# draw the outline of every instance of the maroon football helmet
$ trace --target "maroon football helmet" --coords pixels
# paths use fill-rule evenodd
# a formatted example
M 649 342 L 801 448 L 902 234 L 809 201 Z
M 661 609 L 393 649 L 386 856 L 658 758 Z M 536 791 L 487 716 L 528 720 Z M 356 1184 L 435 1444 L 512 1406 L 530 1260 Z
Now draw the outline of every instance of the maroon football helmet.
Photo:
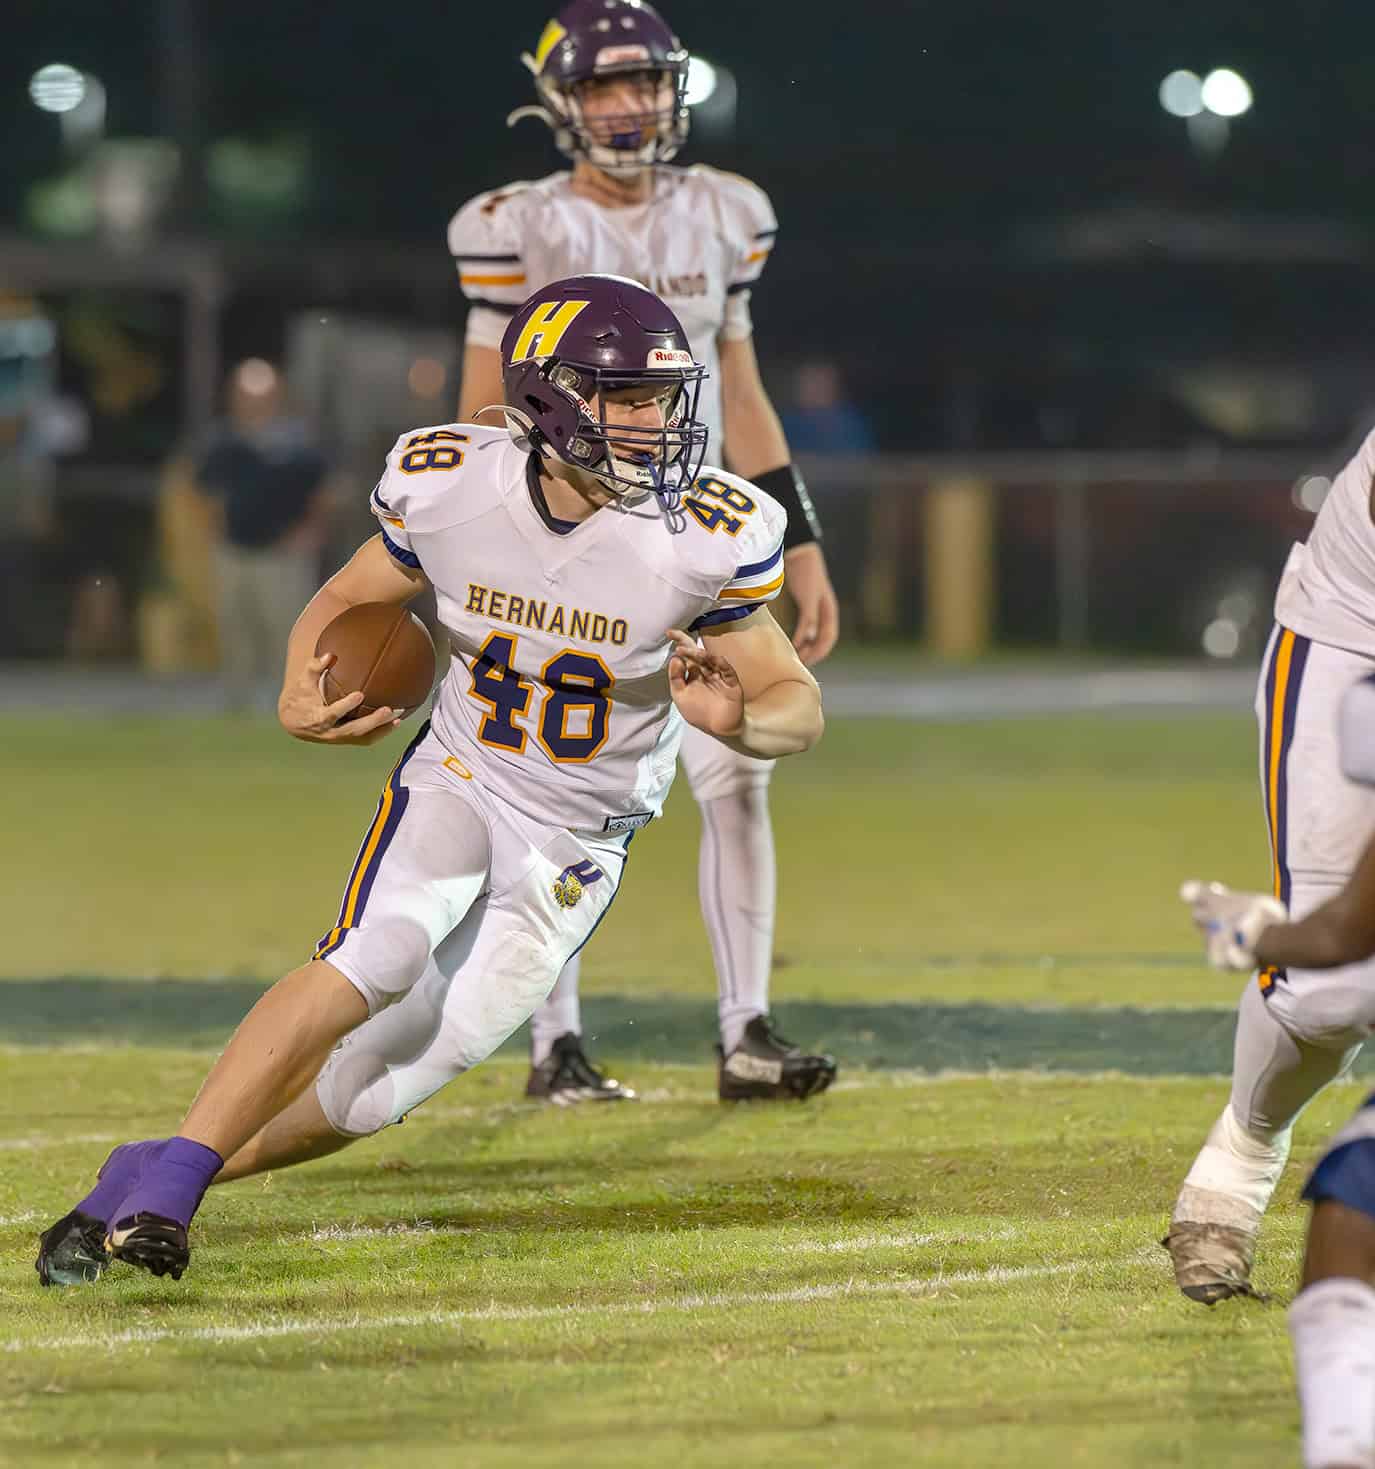
M 509 123 L 525 116 L 539 116 L 554 129 L 556 145 L 567 157 L 586 156 L 593 164 L 609 172 L 635 170 L 673 158 L 685 142 L 690 122 L 686 94 L 689 54 L 648 0 L 570 0 L 546 26 L 534 53 L 521 56 L 534 77 L 540 105 L 512 112 Z M 588 80 L 645 72 L 655 79 L 656 100 L 649 110 L 588 121 L 579 98 L 579 86 Z
M 517 442 L 592 474 L 619 498 L 638 499 L 651 492 L 672 499 L 695 480 L 705 455 L 708 427 L 696 417 L 705 368 L 692 355 L 684 329 L 668 306 L 644 286 L 618 275 L 582 275 L 554 282 L 529 297 L 507 326 L 501 349 L 508 426 Z M 661 399 L 663 426 L 635 426 L 607 421 L 606 393 L 638 388 Z

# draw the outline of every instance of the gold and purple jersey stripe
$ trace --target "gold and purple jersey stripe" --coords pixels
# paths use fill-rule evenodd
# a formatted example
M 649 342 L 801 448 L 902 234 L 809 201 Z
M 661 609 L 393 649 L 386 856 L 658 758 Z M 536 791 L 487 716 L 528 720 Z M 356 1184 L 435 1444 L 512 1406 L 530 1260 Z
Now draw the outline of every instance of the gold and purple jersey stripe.
M 773 552 L 761 560 L 739 567 L 734 576 L 718 594 L 718 601 L 766 601 L 777 595 L 784 583 L 784 571 L 783 567 L 784 547 L 781 542 Z
M 1265 678 L 1265 731 L 1263 743 L 1263 774 L 1267 820 L 1272 854 L 1273 894 L 1288 907 L 1291 889 L 1291 876 L 1287 858 L 1288 818 L 1288 791 L 1287 762 L 1294 735 L 1298 700 L 1311 640 L 1277 625 L 1269 647 Z M 1268 996 L 1286 972 L 1273 965 L 1259 970 L 1258 981 L 1262 993 Z
M 347 935 L 362 919 L 377 873 L 398 828 L 409 798 L 409 792 L 401 783 L 401 774 L 407 762 L 429 731 L 430 725 L 427 720 L 394 766 L 378 803 L 377 811 L 360 848 L 348 881 L 335 925 L 319 942 L 312 957 L 316 960 L 327 959 L 342 943 Z

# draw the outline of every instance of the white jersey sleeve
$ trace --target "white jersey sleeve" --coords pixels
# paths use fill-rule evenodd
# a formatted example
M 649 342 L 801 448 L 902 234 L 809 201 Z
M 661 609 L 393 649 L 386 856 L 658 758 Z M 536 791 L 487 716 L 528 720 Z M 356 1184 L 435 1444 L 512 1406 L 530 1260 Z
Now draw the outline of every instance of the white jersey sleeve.
M 400 512 L 406 508 L 401 488 L 390 481 L 389 470 L 380 479 L 370 495 L 370 509 L 378 521 L 384 546 L 396 562 L 412 569 L 418 569 L 421 565 L 412 547 L 403 516 Z
M 716 468 L 701 474 L 682 504 L 687 513 L 708 533 L 724 535 L 730 554 L 709 605 L 697 618 L 690 630 L 696 632 L 741 619 L 778 598 L 784 584 L 784 538 L 787 514 L 777 502 L 746 480 Z
M 456 424 L 410 430 L 399 437 L 388 456 L 386 468 L 371 493 L 369 506 L 379 525 L 384 545 L 396 562 L 413 569 L 424 569 L 411 535 L 421 516 L 423 529 L 432 528 L 436 507 L 449 495 L 456 472 L 464 462 L 475 436 L 480 439 L 491 435 L 492 430 Z
M 528 186 L 524 183 L 517 183 L 473 197 L 455 214 L 448 228 L 448 246 L 455 260 L 463 293 L 470 304 L 465 339 L 469 344 L 498 349 L 508 320 L 531 292 L 526 269 L 521 196 Z
M 741 340 L 749 337 L 753 330 L 749 304 L 752 289 L 762 276 L 777 237 L 778 223 L 768 195 L 758 186 L 738 175 L 705 169 L 719 190 L 722 227 L 733 256 L 720 335 L 728 340 Z
M 1356 683 L 1343 697 L 1339 715 L 1339 747 L 1342 772 L 1349 781 L 1368 787 L 1375 787 L 1375 677 L 1367 677 Z

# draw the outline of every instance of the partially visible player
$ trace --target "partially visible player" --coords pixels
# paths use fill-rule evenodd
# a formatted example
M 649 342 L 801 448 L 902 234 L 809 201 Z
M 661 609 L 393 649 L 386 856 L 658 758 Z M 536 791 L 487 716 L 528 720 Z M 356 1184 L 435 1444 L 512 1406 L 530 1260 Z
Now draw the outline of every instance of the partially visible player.
M 788 515 L 785 560 L 789 591 L 798 611 L 793 641 L 804 664 L 819 663 L 837 640 L 837 609 L 820 544 L 820 530 L 755 361 L 749 301 L 777 238 L 777 221 L 766 193 L 747 179 L 700 165 L 670 164 L 688 136 L 687 51 L 648 0 L 572 0 L 548 23 L 526 64 L 534 76 L 539 104 L 512 115 L 543 118 L 572 167 L 534 182 L 515 182 L 472 199 L 454 216 L 447 238 L 469 303 L 459 417 L 468 422 L 501 398 L 499 346 L 510 312 L 541 282 L 585 271 L 607 271 L 643 280 L 678 313 L 696 355 L 708 368 L 699 412 L 711 431 L 714 456 L 783 503 Z M 774 1030 L 768 1014 L 776 902 L 774 842 L 767 798 L 772 765 L 749 759 L 689 730 L 682 744 L 682 763 L 702 818 L 697 888 L 717 973 L 721 1061 L 717 1086 L 723 1099 L 805 1097 L 825 1089 L 835 1075 L 834 1060 L 793 1047 Z M 596 1070 L 583 1051 L 576 957 L 532 1020 L 532 1065 L 526 1094 L 559 1102 L 628 1099 L 632 1091 Z
M 1301 1290 L 1290 1308 L 1289 1319 L 1303 1419 L 1304 1463 L 1307 1469 L 1375 1469 L 1375 1098 L 1373 1094 L 1344 1130 L 1338 1134 L 1310 1178 L 1303 1196 L 1313 1203 Z M 1258 966 L 1327 970 L 1375 958 L 1375 841 L 1372 837 L 1344 889 L 1302 919 L 1290 922 L 1278 900 L 1258 894 L 1232 892 L 1220 884 L 1186 883 L 1181 893 L 1207 940 L 1209 960 L 1217 968 L 1248 971 Z M 1375 788 L 1375 678 L 1367 678 L 1351 688 L 1342 705 L 1339 742 L 1346 776 L 1364 788 Z
M 1260 776 L 1273 862 L 1273 896 L 1296 918 L 1306 915 L 1343 890 L 1375 825 L 1375 791 L 1349 781 L 1342 768 L 1337 733 L 1339 704 L 1349 687 L 1375 672 L 1375 438 L 1371 434 L 1337 477 L 1305 544 L 1294 545 L 1275 596 L 1275 626 L 1257 684 L 1256 710 L 1260 734 Z M 1188 1297 L 1207 1304 L 1248 1292 L 1259 1224 L 1286 1162 L 1295 1118 L 1323 1087 L 1346 1072 L 1375 1024 L 1375 960 L 1329 969 L 1266 964 L 1243 993 L 1238 1012 L 1231 1095 L 1185 1178 L 1174 1206 L 1167 1240 L 1178 1286 Z
M 116 1148 L 89 1195 L 42 1237 L 37 1265 L 44 1283 L 88 1276 L 106 1255 L 177 1277 L 189 1262 L 188 1228 L 210 1181 L 321 1156 L 392 1123 L 488 1055 L 527 1018 L 612 904 L 634 830 L 663 809 L 684 722 L 750 756 L 772 758 L 808 749 L 823 727 L 818 688 L 767 608 L 778 592 L 785 512 L 748 481 L 701 465 L 708 434 L 695 413 L 703 374 L 672 311 L 634 281 L 586 275 L 538 291 L 508 325 L 503 346 L 506 428 L 451 423 L 400 438 L 370 501 L 381 530 L 310 602 L 292 632 L 279 715 L 295 737 L 337 745 L 373 741 L 398 724 L 388 708 L 346 723 L 362 694 L 324 704 L 314 649 L 321 630 L 347 606 L 370 600 L 403 604 L 430 585 L 455 655 L 427 723 L 395 765 L 349 878 L 340 912 L 308 961 L 255 1004 L 206 1079 L 177 1136 Z

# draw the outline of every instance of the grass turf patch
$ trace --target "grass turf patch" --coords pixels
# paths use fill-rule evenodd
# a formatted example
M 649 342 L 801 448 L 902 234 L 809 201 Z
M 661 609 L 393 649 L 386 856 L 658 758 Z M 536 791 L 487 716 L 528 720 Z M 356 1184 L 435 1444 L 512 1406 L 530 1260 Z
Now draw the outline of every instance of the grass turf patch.
M 780 766 L 771 797 L 780 859 L 777 992 L 780 999 L 1225 1006 L 1236 988 L 1207 974 L 1176 890 L 1189 874 L 1264 887 L 1269 874 L 1254 774 L 1254 734 L 1245 718 L 1202 716 L 1173 720 L 1089 716 L 927 726 L 892 720 L 833 720 L 818 750 Z M 194 719 L 109 721 L 94 753 L 88 730 L 63 719 L 10 718 L 0 759 L 17 829 L 25 832 L 24 863 L 0 890 L 0 978 L 73 975 L 271 980 L 300 962 L 328 927 L 397 745 L 342 751 L 296 744 L 266 722 Z M 695 898 L 697 818 L 682 782 L 665 818 L 637 840 L 617 909 L 586 952 L 585 991 L 710 997 L 715 985 Z
M 178 1285 L 119 1267 L 93 1289 L 40 1292 L 30 1267 L 35 1229 L 68 1205 L 115 1135 L 165 1130 L 175 1109 L 154 1105 L 144 1079 L 184 1096 L 207 1059 L 198 1052 L 144 1052 L 137 1072 L 110 1054 L 14 1052 L 14 1068 L 0 1186 L 0 1450 L 17 1462 L 211 1462 L 445 1463 L 445 1453 L 483 1464 L 563 1462 L 570 1451 L 639 1462 L 788 1459 L 873 1464 L 915 1455 L 932 1464 L 1050 1463 L 1268 1463 L 1294 1452 L 1283 1311 L 1242 1302 L 1208 1313 L 1175 1294 L 1158 1239 L 1176 1182 L 1223 1097 L 1218 1083 L 1029 1077 L 929 1080 L 880 1074 L 802 1107 L 719 1107 L 704 1068 L 658 1068 L 647 1104 L 566 1111 L 515 1103 L 520 1068 L 497 1062 L 456 1084 L 401 1127 L 316 1165 L 212 1191 L 200 1217 L 192 1272 Z M 1265 1228 L 1258 1283 L 1283 1293 L 1292 1288 L 1301 1223 L 1292 1168 Z M 1315 1103 L 1300 1134 L 1300 1166 L 1355 1104 L 1355 1090 L 1341 1087 Z

